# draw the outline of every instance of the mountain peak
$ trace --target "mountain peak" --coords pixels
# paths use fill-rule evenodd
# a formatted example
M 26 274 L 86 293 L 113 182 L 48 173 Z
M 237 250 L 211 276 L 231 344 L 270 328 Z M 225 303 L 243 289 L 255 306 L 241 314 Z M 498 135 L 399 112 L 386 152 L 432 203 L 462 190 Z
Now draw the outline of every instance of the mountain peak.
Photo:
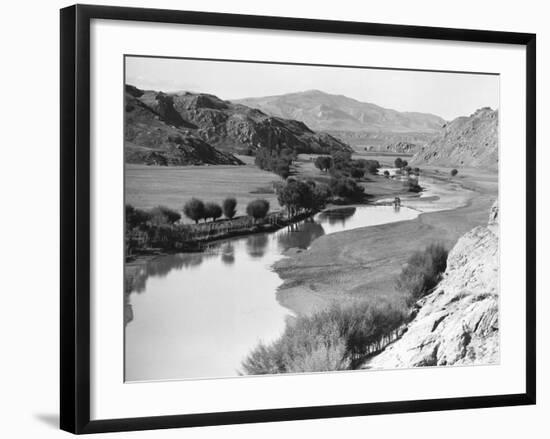
M 371 103 L 361 102 L 348 96 L 332 94 L 316 89 L 305 90 L 305 91 L 273 96 L 241 99 L 234 101 L 260 110 L 269 115 L 286 118 L 300 120 L 314 130 L 331 131 L 354 131 L 413 132 L 436 132 L 440 130 L 445 121 L 441 118 L 432 114 L 405 112 L 387 109 Z

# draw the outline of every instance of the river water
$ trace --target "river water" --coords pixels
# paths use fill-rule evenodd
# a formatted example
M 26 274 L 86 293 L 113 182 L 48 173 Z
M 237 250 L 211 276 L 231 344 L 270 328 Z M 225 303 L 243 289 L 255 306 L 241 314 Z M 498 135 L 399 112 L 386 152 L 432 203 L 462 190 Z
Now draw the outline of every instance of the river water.
M 323 235 L 358 228 L 412 219 L 419 215 L 419 210 L 403 207 L 397 210 L 391 206 L 379 205 L 340 208 L 319 213 L 313 218 L 278 231 L 235 238 L 213 244 L 203 253 L 182 253 L 156 258 L 141 266 L 135 276 L 132 290 L 126 297 L 125 360 L 125 381 L 143 381 L 238 376 L 241 361 L 260 341 L 269 342 L 277 338 L 284 329 L 286 317 L 293 314 L 276 301 L 276 289 L 283 282 L 271 267 L 290 248 L 307 249 L 314 240 Z

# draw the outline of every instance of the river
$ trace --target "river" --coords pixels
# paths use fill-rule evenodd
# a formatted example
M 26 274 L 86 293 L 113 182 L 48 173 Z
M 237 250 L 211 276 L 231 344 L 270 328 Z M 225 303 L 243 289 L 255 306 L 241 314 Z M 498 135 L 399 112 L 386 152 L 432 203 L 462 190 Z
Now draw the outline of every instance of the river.
M 210 245 L 204 253 L 182 253 L 155 258 L 141 267 L 133 290 L 127 297 L 127 324 L 125 330 L 125 381 L 143 381 L 237 376 L 241 362 L 258 342 L 271 342 L 284 331 L 286 317 L 293 313 L 276 302 L 276 290 L 282 282 L 272 266 L 290 248 L 307 249 L 313 240 L 323 235 L 363 227 L 412 219 L 421 212 L 406 207 L 396 210 L 390 206 L 358 206 L 335 209 L 319 213 L 313 218 L 277 231 L 235 238 Z

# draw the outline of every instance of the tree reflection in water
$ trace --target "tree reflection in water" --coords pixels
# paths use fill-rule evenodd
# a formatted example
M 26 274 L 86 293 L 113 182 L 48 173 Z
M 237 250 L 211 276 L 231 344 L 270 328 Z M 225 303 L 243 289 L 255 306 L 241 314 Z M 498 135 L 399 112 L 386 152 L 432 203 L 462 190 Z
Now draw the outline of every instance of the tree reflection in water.
M 338 224 L 345 225 L 346 220 L 354 215 L 356 211 L 356 207 L 343 207 L 345 208 L 340 208 L 328 210 L 320 213 L 319 216 L 319 220 L 324 221 L 328 221 L 329 225 L 333 225 Z
M 254 234 L 249 236 L 246 241 L 246 248 L 247 252 L 250 256 L 255 258 L 259 258 L 264 256 L 269 241 L 268 234 L 264 233 Z
M 221 259 L 226 265 L 230 265 L 234 264 L 235 260 L 235 249 L 232 243 L 233 242 L 227 242 L 222 246 L 221 251 Z
M 293 248 L 307 249 L 312 241 L 325 234 L 323 227 L 312 219 L 308 219 L 300 223 L 293 224 L 278 232 L 277 236 L 278 244 L 283 250 L 287 250 Z

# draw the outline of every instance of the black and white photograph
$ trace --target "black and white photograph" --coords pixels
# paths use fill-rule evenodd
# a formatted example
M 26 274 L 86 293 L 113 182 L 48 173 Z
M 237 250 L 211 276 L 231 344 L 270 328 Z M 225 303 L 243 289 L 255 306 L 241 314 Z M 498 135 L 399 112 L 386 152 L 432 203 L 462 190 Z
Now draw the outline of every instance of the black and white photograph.
M 357 371 L 361 373 L 427 367 L 499 365 L 499 77 L 498 73 L 417 70 L 368 66 L 314 65 L 252 61 L 124 55 L 124 268 L 124 347 L 124 381 L 133 382 L 226 378 L 243 376 Z

